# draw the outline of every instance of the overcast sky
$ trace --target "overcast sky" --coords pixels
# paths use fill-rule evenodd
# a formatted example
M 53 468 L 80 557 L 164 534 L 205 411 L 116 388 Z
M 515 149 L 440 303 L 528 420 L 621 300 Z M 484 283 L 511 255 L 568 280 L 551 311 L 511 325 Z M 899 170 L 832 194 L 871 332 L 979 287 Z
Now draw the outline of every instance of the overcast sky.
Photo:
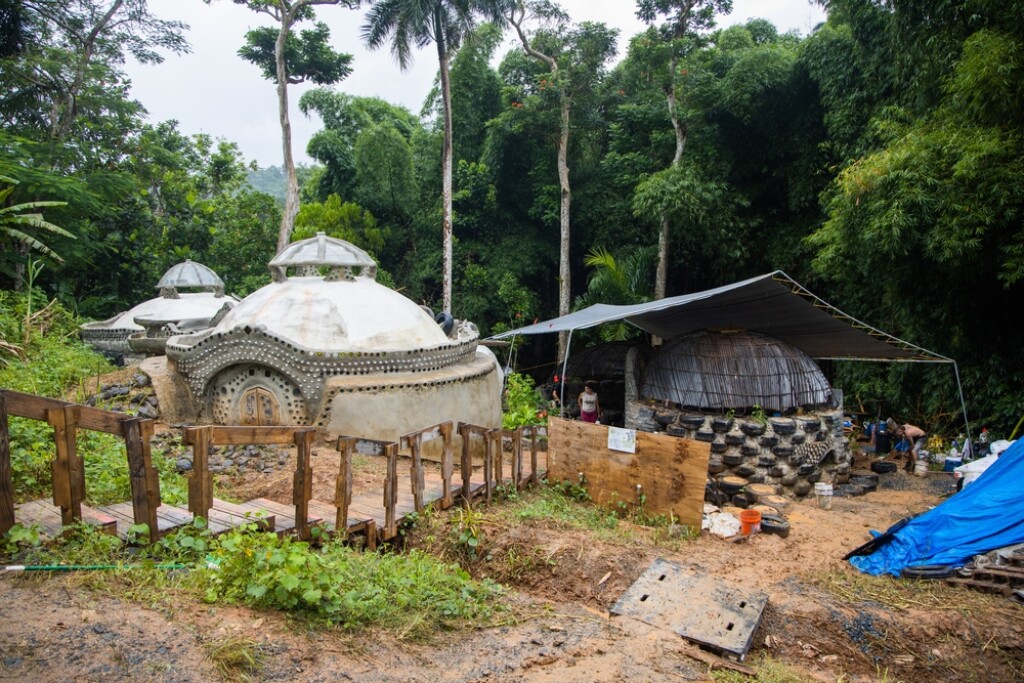
M 147 108 L 152 122 L 176 119 L 183 134 L 204 133 L 238 143 L 247 160 L 255 160 L 263 167 L 283 163 L 275 87 L 271 81 L 263 79 L 258 68 L 236 56 L 247 30 L 262 25 L 272 25 L 271 19 L 227 0 L 215 0 L 210 6 L 199 0 L 149 0 L 152 11 L 161 18 L 184 20 L 191 28 L 187 35 L 192 47 L 191 55 L 169 56 L 159 65 L 126 64 L 126 70 L 133 83 L 133 96 Z M 365 10 L 349 10 L 331 6 L 317 8 L 319 18 L 330 26 L 334 48 L 353 55 L 353 73 L 334 88 L 357 96 L 377 96 L 418 113 L 437 71 L 436 53 L 429 49 L 419 52 L 411 68 L 401 72 L 386 48 L 371 52 L 362 45 L 359 36 Z M 804 35 L 825 18 L 824 11 L 810 0 L 734 0 L 734 12 L 718 21 L 720 27 L 744 22 L 757 16 L 771 20 L 782 33 L 793 29 Z M 600 21 L 620 30 L 619 53 L 622 57 L 630 38 L 646 28 L 636 17 L 634 0 L 560 0 L 574 21 Z M 309 163 L 305 150 L 309 137 L 321 127 L 319 118 L 307 119 L 295 106 L 302 92 L 312 85 L 289 86 L 295 161 Z M 517 46 L 509 32 L 498 56 Z

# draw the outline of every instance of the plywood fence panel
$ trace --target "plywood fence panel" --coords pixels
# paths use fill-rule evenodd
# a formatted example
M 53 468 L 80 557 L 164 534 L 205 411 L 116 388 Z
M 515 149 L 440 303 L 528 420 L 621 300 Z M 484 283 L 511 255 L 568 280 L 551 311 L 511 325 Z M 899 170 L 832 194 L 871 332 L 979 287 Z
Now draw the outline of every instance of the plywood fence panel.
M 708 443 L 661 434 L 638 432 L 636 436 L 636 453 L 627 453 L 608 449 L 608 426 L 550 417 L 548 427 L 548 480 L 553 481 L 568 481 L 576 483 L 581 472 L 584 476 L 587 489 L 593 501 L 604 506 L 616 506 L 620 501 L 632 505 L 637 503 L 641 492 L 645 496 L 644 509 L 647 514 L 675 515 L 680 523 L 700 529 L 710 448 Z

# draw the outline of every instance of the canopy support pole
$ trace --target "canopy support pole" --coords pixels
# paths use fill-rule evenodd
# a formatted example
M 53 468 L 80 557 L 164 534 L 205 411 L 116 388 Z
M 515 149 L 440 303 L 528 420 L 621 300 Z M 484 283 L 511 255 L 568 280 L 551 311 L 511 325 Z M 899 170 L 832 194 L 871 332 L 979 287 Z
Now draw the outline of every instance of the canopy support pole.
M 570 329 L 568 333 L 563 361 L 560 387 L 559 416 L 564 417 L 565 396 L 566 376 L 567 366 L 570 353 L 572 338 L 574 329 Z
M 973 445 L 970 429 L 968 416 L 957 362 L 954 359 L 953 364 L 957 386 L 965 423 L 966 438 L 968 446 L 970 457 L 974 458 Z

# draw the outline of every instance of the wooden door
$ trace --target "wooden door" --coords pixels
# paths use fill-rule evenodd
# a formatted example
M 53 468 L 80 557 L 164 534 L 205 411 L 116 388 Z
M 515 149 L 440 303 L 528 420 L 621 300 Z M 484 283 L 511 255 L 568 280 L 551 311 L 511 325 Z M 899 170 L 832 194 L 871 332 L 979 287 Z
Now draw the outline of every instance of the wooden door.
M 240 421 L 242 425 L 251 426 L 274 426 L 282 424 L 280 416 L 280 405 L 275 395 L 270 391 L 262 387 L 252 387 L 244 392 L 240 404 Z

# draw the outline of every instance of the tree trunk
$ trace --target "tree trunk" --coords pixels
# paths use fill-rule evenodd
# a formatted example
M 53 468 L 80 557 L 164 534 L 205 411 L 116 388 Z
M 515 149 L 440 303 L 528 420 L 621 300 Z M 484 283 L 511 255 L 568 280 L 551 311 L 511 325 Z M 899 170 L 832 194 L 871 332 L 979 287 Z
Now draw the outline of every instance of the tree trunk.
M 665 89 L 669 113 L 675 134 L 676 144 L 672 167 L 677 167 L 681 161 L 687 138 L 687 130 L 679 120 L 675 90 L 675 77 L 678 64 L 677 58 L 673 55 L 670 61 L 670 80 Z M 658 261 L 655 286 L 655 300 L 666 297 L 667 287 L 668 257 L 671 222 L 667 214 L 662 214 L 658 245 Z
M 453 249 L 452 216 L 453 210 L 452 169 L 453 161 L 451 95 L 448 63 L 447 44 L 438 21 L 435 15 L 435 27 L 443 105 L 444 131 L 442 158 L 442 192 L 443 206 L 442 223 L 443 245 L 443 271 L 442 276 L 443 298 L 443 311 L 452 312 L 452 267 Z
M 288 77 L 284 57 L 285 43 L 294 19 L 293 12 L 282 15 L 281 24 L 275 46 L 275 53 L 279 115 L 282 134 L 283 162 L 285 173 L 285 203 L 277 243 L 278 253 L 288 245 L 294 226 L 295 218 L 299 210 L 299 190 L 292 151 L 290 122 L 288 110 Z
M 559 315 L 563 316 L 569 313 L 571 301 L 570 238 L 570 217 L 571 193 L 567 154 L 570 130 L 571 99 L 563 94 L 561 105 L 561 127 L 558 145 L 558 159 L 557 163 L 560 187 L 560 239 L 559 294 Z M 567 340 L 567 332 L 560 332 L 558 338 L 558 359 L 560 363 L 565 357 Z M 553 73 L 557 80 L 557 66 Z

